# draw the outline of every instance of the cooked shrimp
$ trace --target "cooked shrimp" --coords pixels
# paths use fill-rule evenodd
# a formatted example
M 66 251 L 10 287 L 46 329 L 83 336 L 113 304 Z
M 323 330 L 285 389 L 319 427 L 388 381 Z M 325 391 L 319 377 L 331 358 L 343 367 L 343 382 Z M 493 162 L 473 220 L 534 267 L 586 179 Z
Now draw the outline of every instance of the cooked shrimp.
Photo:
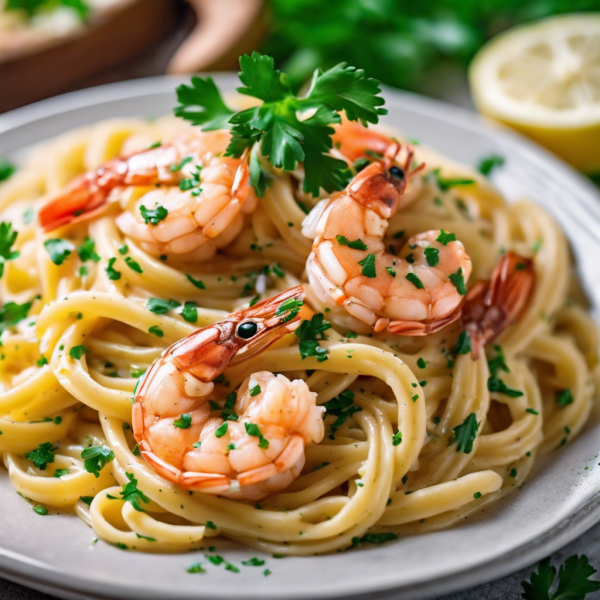
M 189 260 L 205 260 L 213 255 L 217 249 L 230 243 L 240 232 L 244 223 L 242 213 L 252 213 L 257 205 L 257 198 L 250 184 L 247 158 L 236 159 L 222 156 L 228 141 L 227 131 L 187 133 L 170 143 L 109 161 L 94 171 L 83 174 L 72 181 L 63 193 L 46 204 L 39 213 L 40 224 L 47 231 L 96 216 L 117 201 L 122 200 L 123 186 L 158 186 L 141 196 L 130 210 L 125 210 L 117 219 L 117 224 L 124 234 L 139 241 L 145 250 L 153 255 L 174 254 Z M 155 211 L 159 207 L 160 213 L 148 215 L 147 211 Z
M 133 408 L 133 430 L 142 455 L 159 475 L 184 487 L 212 494 L 255 500 L 286 487 L 297 478 L 305 462 L 304 449 L 307 444 L 320 442 L 324 436 L 323 408 L 316 405 L 316 396 L 302 380 L 291 381 L 284 376 L 265 372 L 254 373 L 222 403 L 213 382 L 228 366 L 238 364 L 261 352 L 276 339 L 295 330 L 299 323 L 298 309 L 293 306 L 303 293 L 299 286 L 229 316 L 223 321 L 203 328 L 171 346 L 153 363 L 136 396 Z
M 373 129 L 365 127 L 355 121 L 350 121 L 344 116 L 342 116 L 342 122 L 334 126 L 335 132 L 332 136 L 333 145 L 350 163 L 362 157 L 374 154 L 384 156 L 389 151 L 387 150 L 397 142 L 381 132 Z
M 413 153 L 408 148 L 404 169 L 392 163 L 400 149 L 397 143 L 389 147 L 383 160 L 372 163 L 357 174 L 344 191 L 334 196 L 319 209 L 322 213 L 306 217 L 308 223 L 317 221 L 314 228 L 316 236 L 307 264 L 307 273 L 312 287 L 319 299 L 331 308 L 344 307 L 364 332 L 367 326 L 378 332 L 386 329 L 397 335 L 426 335 L 438 330 L 459 318 L 463 289 L 473 267 L 462 243 L 444 232 L 434 229 L 409 238 L 397 256 L 386 248 L 384 238 L 389 219 L 402 204 Z
M 478 281 L 467 294 L 463 307 L 462 321 L 465 329 L 469 334 L 474 358 L 477 358 L 482 349 L 485 345 L 494 341 L 500 334 L 520 317 L 528 303 L 535 284 L 535 274 L 532 260 L 518 255 L 509 251 L 501 257 L 493 272 L 490 281 Z

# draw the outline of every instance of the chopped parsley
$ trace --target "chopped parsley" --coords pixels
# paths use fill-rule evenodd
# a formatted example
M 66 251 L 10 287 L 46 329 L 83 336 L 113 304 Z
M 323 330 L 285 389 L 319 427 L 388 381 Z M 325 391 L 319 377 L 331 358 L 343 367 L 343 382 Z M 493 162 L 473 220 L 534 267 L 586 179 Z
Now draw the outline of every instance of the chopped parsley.
M 559 407 L 562 408 L 572 403 L 573 403 L 573 397 L 570 388 L 569 388 L 556 392 L 556 401 Z
M 427 262 L 429 266 L 436 267 L 439 263 L 439 250 L 433 247 L 429 246 L 424 249 L 424 254 Z
M 456 241 L 456 237 L 454 233 L 450 233 L 443 230 L 439 230 L 441 231 L 436 239 L 436 241 L 442 243 L 445 247 L 449 242 Z
M 387 266 L 386 269 L 387 272 L 390 276 L 395 277 L 396 277 L 396 271 L 393 267 Z
M 383 533 L 374 533 L 366 534 L 361 537 L 352 537 L 352 547 L 365 543 L 378 544 L 382 544 L 387 542 L 396 540 L 399 538 L 398 534 L 393 533 L 389 532 Z
M 459 267 L 458 271 L 454 274 L 450 274 L 449 277 L 450 280 L 453 284 L 460 295 L 466 295 L 467 291 L 464 280 L 463 276 L 462 267 Z
M 256 566 L 254 567 L 262 566 L 265 564 L 265 560 L 257 558 L 258 557 L 253 557 L 249 559 L 241 562 L 245 566 Z
M 489 155 L 491 156 L 481 159 L 478 165 L 478 171 L 485 176 L 489 176 L 493 170 L 505 164 L 505 160 L 502 156 L 496 155 Z
M 418 288 L 416 289 L 424 289 L 424 285 L 420 279 L 415 273 L 410 272 L 406 275 L 406 279 L 410 282 Z
M 182 316 L 185 321 L 191 323 L 196 323 L 198 318 L 198 313 L 196 305 L 193 301 L 186 301 L 182 310 Z
M 140 274 L 144 272 L 141 266 L 132 258 L 128 256 L 124 260 L 128 267 L 134 271 Z
M 144 509 L 141 507 L 140 502 L 149 503 L 150 499 L 140 490 L 137 487 L 137 481 L 133 474 L 126 472 L 126 475 L 130 482 L 124 485 L 120 495 L 124 501 L 130 502 L 135 510 L 139 512 L 144 512 Z
M 300 309 L 303 305 L 303 300 L 297 300 L 293 298 L 288 298 L 279 305 L 276 310 L 275 315 L 281 317 L 281 322 L 285 323 L 291 320 L 297 316 L 300 311 Z M 289 313 L 287 315 L 284 313 Z
M 417 361 L 417 366 L 422 369 L 426 368 L 427 363 L 426 362 L 422 357 L 419 357 Z
M 319 345 L 319 341 L 324 339 L 324 332 L 332 326 L 328 321 L 324 320 L 324 316 L 321 312 L 312 316 L 311 321 L 303 320 L 294 333 L 299 339 L 299 349 L 302 361 L 308 357 L 315 356 L 318 362 L 323 362 L 328 359 L 328 350 Z
M 248 435 L 259 438 L 259 442 L 258 446 L 263 449 L 267 449 L 269 446 L 269 442 L 262 434 L 257 424 L 247 423 L 244 423 L 246 432 Z
M 362 411 L 362 407 L 356 406 L 354 403 L 355 394 L 350 390 L 344 390 L 336 397 L 323 404 L 326 410 L 323 417 L 333 416 L 337 417 L 330 427 L 331 433 L 332 434 L 344 424 L 350 416 L 357 412 Z
M 54 463 L 55 455 L 54 453 L 57 448 L 52 442 L 45 442 L 40 444 L 39 444 L 37 449 L 25 454 L 25 458 L 33 462 L 34 466 L 40 470 L 46 470 L 48 464 Z
M 460 334 L 457 340 L 456 344 L 451 350 L 451 354 L 467 354 L 472 351 L 471 340 L 469 335 L 467 331 L 463 330 Z
M 475 180 L 471 179 L 463 178 L 444 178 L 440 175 L 441 171 L 438 167 L 437 169 L 433 170 L 432 173 L 435 179 L 437 185 L 441 191 L 447 191 L 451 188 L 457 186 L 470 185 L 475 183 Z
M 488 360 L 488 365 L 490 373 L 487 384 L 489 391 L 494 392 L 501 393 L 510 397 L 519 397 L 523 395 L 523 392 L 509 387 L 498 376 L 498 372 L 502 371 L 510 374 L 510 370 L 506 364 L 504 355 L 502 349 L 499 345 L 494 345 L 495 355 L 493 358 Z
M 228 422 L 226 421 L 221 425 L 217 428 L 215 430 L 215 435 L 218 439 L 222 437 L 227 433 L 228 429 Z
M 44 246 L 49 255 L 50 258 L 53 263 L 58 266 L 62 265 L 74 249 L 73 244 L 67 240 L 56 238 L 47 240 L 44 242 Z
M 104 468 L 105 465 L 114 460 L 114 452 L 108 447 L 101 445 L 87 447 L 82 451 L 81 456 L 84 460 L 84 467 L 86 471 L 93 474 L 97 479 L 100 475 L 100 471 Z
M 6 222 L 0 222 L 0 279 L 3 275 L 5 262 L 17 258 L 20 253 L 11 249 L 17 238 L 18 233 L 12 229 L 12 223 Z
M 168 211 L 164 206 L 160 205 L 157 206 L 153 209 L 147 209 L 143 204 L 140 208 L 140 212 L 145 223 L 145 224 L 149 224 L 156 225 L 167 217 Z
M 193 160 L 193 156 L 187 156 L 183 158 L 182 158 L 180 162 L 178 163 L 174 163 L 170 165 L 169 169 L 171 172 L 175 172 L 179 171 L 187 164 Z
M 54 477 L 58 478 L 68 475 L 69 471 L 68 469 L 56 469 L 54 473 Z
M 349 171 L 345 162 L 330 155 L 332 124 L 341 122 L 340 112 L 344 111 L 349 120 L 359 120 L 364 124 L 377 123 L 381 114 L 385 114 L 378 81 L 365 77 L 365 72 L 342 63 L 326 71 L 316 70 L 308 91 L 301 99 L 295 96 L 285 75 L 275 69 L 273 58 L 255 52 L 241 57 L 239 78 L 243 85 L 237 91 L 263 101 L 260 105 L 235 113 L 226 106 L 213 79 L 193 77 L 190 86 L 182 85 L 177 88 L 178 105 L 175 110 L 175 114 L 205 129 L 217 129 L 231 126 L 231 140 L 225 154 L 239 158 L 246 149 L 255 147 L 274 167 L 293 172 L 299 163 L 303 163 L 305 172 L 304 191 L 318 197 L 321 187 L 330 192 L 345 188 L 349 177 Z M 253 149 L 250 153 L 251 183 L 259 196 L 263 196 L 269 180 L 259 161 L 257 153 Z M 308 108 L 317 110 L 309 118 L 301 120 L 298 115 Z
M 164 337 L 164 332 L 159 326 L 155 325 L 149 328 L 148 332 L 151 334 L 161 338 Z
M 16 166 L 6 159 L 0 159 L 0 182 L 6 181 L 8 179 L 13 175 L 16 170 Z M 9 0 L 5 9 L 9 9 L 11 5 L 11 2 L 15 2 L 15 0 Z
M 40 515 L 44 516 L 48 514 L 48 512 L 49 512 L 47 508 L 41 505 L 37 505 L 33 507 L 34 512 L 35 512 Z
M 105 270 L 107 275 L 109 279 L 115 281 L 120 279 L 121 277 L 121 273 L 114 269 L 113 266 L 116 261 L 116 257 L 113 257 L 108 260 L 108 265 Z
M 178 428 L 183 429 L 190 429 L 192 422 L 192 418 L 190 414 L 184 412 L 181 417 L 173 421 L 173 425 Z
M 376 278 L 375 255 L 370 253 L 364 260 L 358 261 L 358 265 L 362 266 L 362 275 L 371 278 Z
M 20 304 L 20 305 L 13 302 L 7 302 L 0 310 L 0 335 L 8 328 L 18 324 L 22 320 L 26 318 L 31 307 L 31 302 Z
M 466 454 L 470 454 L 473 448 L 473 443 L 477 435 L 479 424 L 476 418 L 476 414 L 473 412 L 466 418 L 464 422 L 453 429 L 454 435 L 450 444 L 457 443 L 457 452 L 462 452 Z
M 87 237 L 83 243 L 77 250 L 79 257 L 82 262 L 85 262 L 89 260 L 96 262 L 100 261 L 100 257 L 95 251 L 95 243 L 92 237 Z
M 252 398 L 253 397 L 261 393 L 261 389 L 260 385 L 257 384 L 249 390 L 249 394 Z
M 69 351 L 69 356 L 72 358 L 77 360 L 81 358 L 87 351 L 86 347 L 82 345 L 72 347 Z
M 158 298 L 150 298 L 146 304 L 146 308 L 152 312 L 156 314 L 165 314 L 171 310 L 180 306 L 180 303 L 174 300 L 166 300 Z
M 345 236 L 337 235 L 336 238 L 337 243 L 341 245 L 345 245 L 352 249 L 363 250 L 367 250 L 368 246 L 363 242 L 359 239 L 353 241 L 349 241 Z
M 187 274 L 186 273 L 186 277 L 189 282 L 197 288 L 203 290 L 207 289 L 206 288 L 204 282 L 201 280 L 194 279 L 191 275 Z
M 196 563 L 187 568 L 187 572 L 191 574 L 202 573 L 206 573 L 206 571 L 203 567 L 201 563 Z
M 392 442 L 393 446 L 398 446 L 402 441 L 402 433 L 399 431 L 395 432 L 392 437 Z

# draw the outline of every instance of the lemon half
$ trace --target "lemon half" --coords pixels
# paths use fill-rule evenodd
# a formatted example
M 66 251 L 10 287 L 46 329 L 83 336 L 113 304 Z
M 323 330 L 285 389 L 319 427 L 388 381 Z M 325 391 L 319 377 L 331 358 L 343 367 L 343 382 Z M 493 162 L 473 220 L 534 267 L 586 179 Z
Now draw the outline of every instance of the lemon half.
M 557 16 L 517 27 L 498 36 L 486 44 L 476 55 L 469 68 L 469 77 L 474 103 L 481 113 L 517 129 L 534 139 L 585 173 L 600 173 L 600 12 Z

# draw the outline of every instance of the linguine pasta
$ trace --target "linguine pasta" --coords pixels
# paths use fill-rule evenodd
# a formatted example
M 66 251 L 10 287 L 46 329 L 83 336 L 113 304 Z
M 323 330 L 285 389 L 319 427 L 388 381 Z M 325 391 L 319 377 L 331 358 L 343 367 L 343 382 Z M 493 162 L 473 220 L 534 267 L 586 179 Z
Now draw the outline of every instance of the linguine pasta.
M 168 117 L 155 121 L 112 120 L 64 135 L 37 147 L 13 178 L 0 185 L 0 218 L 19 232 L 13 247 L 20 255 L 5 262 L 0 285 L 2 304 L 2 360 L 0 364 L 0 452 L 14 488 L 36 507 L 74 511 L 104 541 L 134 550 L 179 553 L 201 547 L 218 535 L 269 552 L 302 556 L 344 549 L 360 542 L 448 527 L 519 489 L 542 454 L 553 452 L 575 437 L 585 424 L 599 389 L 598 332 L 577 289 L 566 239 L 553 219 L 529 200 L 508 205 L 486 179 L 424 147 L 415 145 L 416 163 L 427 163 L 409 191 L 416 198 L 391 218 L 388 235 L 403 230 L 407 237 L 432 228 L 455 232 L 474 264 L 470 282 L 489 278 L 503 251 L 533 257 L 536 279 L 533 295 L 522 317 L 476 360 L 456 350 L 460 328 L 457 322 L 427 337 L 400 337 L 385 333 L 358 334 L 350 331 L 343 317 L 327 310 L 307 284 L 305 265 L 312 243 L 302 235 L 302 220 L 318 200 L 301 193 L 290 174 L 280 173 L 233 241 L 206 262 L 190 263 L 148 254 L 136 240 L 123 236 L 114 219 L 142 193 L 131 186 L 120 191 L 120 203 L 98 217 L 45 234 L 37 224 L 35 212 L 77 174 L 95 168 L 110 158 L 171 138 L 188 126 Z M 306 467 L 292 486 L 257 503 L 188 491 L 161 478 L 138 453 L 131 429 L 132 397 L 137 381 L 166 347 L 203 326 L 222 320 L 228 313 L 301 283 L 305 285 L 308 306 L 333 324 L 319 345 L 328 350 L 327 361 L 299 355 L 297 338 L 290 334 L 256 357 L 226 371 L 221 383 L 225 393 L 235 390 L 248 375 L 263 370 L 305 380 L 327 409 L 323 442 L 306 447 Z M 115 457 L 95 474 L 86 469 L 81 453 L 88 446 L 111 448 Z M 64 239 L 62 264 L 54 264 L 43 242 Z M 145 498 L 138 511 L 122 487 L 133 479 Z M 159 314 L 146 308 L 149 298 L 173 299 L 172 309 Z M 48 442 L 53 449 L 53 462 L 33 461 L 30 453 Z M 446 179 L 473 179 L 468 185 L 437 186 L 434 169 Z M 513 395 L 489 390 L 489 378 L 500 378 Z M 330 401 L 341 396 L 352 403 L 336 411 Z M 502 355 L 507 369 L 496 367 Z

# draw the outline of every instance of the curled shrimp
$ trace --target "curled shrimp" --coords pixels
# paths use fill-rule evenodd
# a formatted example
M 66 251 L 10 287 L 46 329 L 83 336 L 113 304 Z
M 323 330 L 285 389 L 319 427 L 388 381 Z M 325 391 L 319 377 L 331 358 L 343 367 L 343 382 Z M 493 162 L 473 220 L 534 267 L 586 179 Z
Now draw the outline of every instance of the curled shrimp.
M 463 326 L 470 336 L 473 356 L 477 358 L 485 345 L 494 341 L 503 331 L 520 318 L 530 299 L 535 283 L 535 274 L 532 260 L 518 255 L 509 251 L 501 257 L 495 268 L 489 281 L 484 280 L 476 282 L 466 296 L 462 311 Z
M 316 396 L 302 380 L 291 381 L 284 376 L 265 372 L 254 373 L 223 403 L 213 382 L 225 369 L 255 356 L 280 337 L 295 330 L 299 323 L 298 309 L 287 310 L 286 305 L 302 297 L 302 288 L 298 286 L 246 309 L 230 315 L 223 321 L 203 328 L 170 346 L 151 366 L 135 398 L 133 409 L 133 430 L 142 455 L 160 476 L 187 488 L 230 497 L 255 500 L 286 487 L 297 478 L 305 462 L 304 449 L 307 444 L 321 441 L 324 435 L 323 408 L 316 405 Z
M 316 217 L 311 214 L 306 219 L 313 220 L 315 237 L 307 268 L 309 281 L 317 297 L 330 308 L 343 307 L 353 319 L 348 321 L 355 329 L 365 331 L 367 326 L 377 332 L 387 329 L 397 335 L 428 335 L 460 318 L 463 288 L 472 270 L 471 261 L 460 241 L 445 238 L 443 232 L 436 230 L 428 231 L 409 238 L 397 256 L 387 250 L 384 239 L 389 219 L 401 206 L 408 179 L 415 173 L 408 171 L 412 161 L 412 150 L 408 147 L 403 169 L 393 162 L 400 149 L 397 142 L 387 148 L 384 160 L 371 163 L 355 176 L 344 191 L 333 196 L 322 207 Z
M 95 170 L 81 175 L 74 179 L 60 195 L 52 199 L 39 212 L 39 222 L 46 232 L 62 226 L 98 216 L 122 196 L 123 186 L 140 186 L 142 193 L 131 208 L 118 216 L 116 222 L 124 234 L 138 241 L 145 250 L 153 255 L 174 254 L 188 260 L 205 260 L 232 241 L 240 232 L 244 224 L 243 213 L 252 213 L 257 205 L 257 198 L 250 184 L 250 177 L 247 157 L 236 159 L 222 156 L 229 136 L 224 130 L 181 135 L 170 143 L 109 161 Z M 163 213 L 148 219 L 148 211 L 154 211 L 160 206 Z M 151 190 L 143 190 L 144 186 L 153 186 Z

